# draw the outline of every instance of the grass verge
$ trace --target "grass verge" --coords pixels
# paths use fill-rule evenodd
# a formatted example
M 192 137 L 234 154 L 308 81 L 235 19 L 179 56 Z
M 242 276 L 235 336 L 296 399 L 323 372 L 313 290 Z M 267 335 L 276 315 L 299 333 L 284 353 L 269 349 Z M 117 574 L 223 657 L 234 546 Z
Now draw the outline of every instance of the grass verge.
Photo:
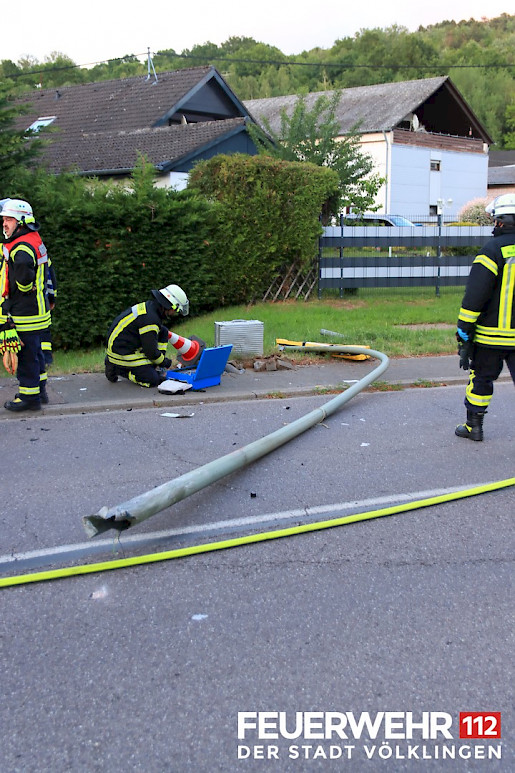
M 373 289 L 360 290 L 358 294 L 341 298 L 327 294 L 322 300 L 291 301 L 227 307 L 205 315 L 179 320 L 173 327 L 174 331 L 185 337 L 195 334 L 212 346 L 215 342 L 215 322 L 238 319 L 259 320 L 264 323 L 264 356 L 277 353 L 276 338 L 284 338 L 292 340 L 367 346 L 384 352 L 391 357 L 424 356 L 456 353 L 454 328 L 463 292 L 463 288 L 442 288 L 440 296 L 436 297 L 434 288 L 417 288 Z M 104 347 L 90 349 L 69 351 L 55 350 L 51 375 L 103 371 Z M 296 362 L 320 361 L 320 355 L 309 355 L 303 352 L 287 352 L 288 358 Z M 344 337 L 320 335 L 321 328 L 339 333 Z

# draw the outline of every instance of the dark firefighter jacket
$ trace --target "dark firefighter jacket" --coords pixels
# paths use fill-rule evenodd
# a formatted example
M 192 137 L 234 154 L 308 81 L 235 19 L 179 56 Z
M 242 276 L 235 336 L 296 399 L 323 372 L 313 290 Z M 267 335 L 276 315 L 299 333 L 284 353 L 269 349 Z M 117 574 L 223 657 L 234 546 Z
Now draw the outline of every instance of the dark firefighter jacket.
M 474 342 L 482 346 L 502 348 L 515 348 L 515 227 L 495 227 L 492 238 L 484 246 L 482 251 L 475 259 L 472 265 L 458 318 L 458 324 L 465 323 L 475 326 Z
M 3 262 L 1 272 L 2 316 L 10 314 L 18 331 L 29 332 L 45 330 L 50 325 L 50 313 L 47 293 L 48 271 L 48 258 L 46 249 L 38 232 L 25 226 L 21 226 L 16 229 L 14 237 L 3 244 Z
M 133 306 L 122 312 L 113 322 L 109 331 L 107 341 L 107 357 L 113 364 L 128 368 L 133 368 L 151 364 L 157 366 L 170 362 L 165 356 L 168 339 L 168 330 L 162 323 L 159 306 L 155 300 L 151 299 Z

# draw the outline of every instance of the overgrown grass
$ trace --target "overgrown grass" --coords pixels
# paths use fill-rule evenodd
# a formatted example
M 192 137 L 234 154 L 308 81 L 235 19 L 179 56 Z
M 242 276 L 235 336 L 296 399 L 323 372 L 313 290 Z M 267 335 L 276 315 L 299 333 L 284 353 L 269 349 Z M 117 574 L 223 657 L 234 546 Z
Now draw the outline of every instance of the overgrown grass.
M 462 288 L 442 288 L 440 297 L 436 297 L 434 288 L 399 288 L 394 290 L 376 289 L 361 290 L 355 295 L 343 296 L 324 294 L 323 300 L 294 301 L 227 307 L 206 315 L 188 318 L 174 326 L 174 331 L 186 337 L 195 334 L 213 346 L 215 342 L 215 322 L 238 319 L 259 320 L 264 323 L 264 355 L 277 352 L 276 337 L 299 341 L 316 341 L 369 346 L 384 352 L 390 356 L 419 356 L 455 353 L 456 347 L 453 328 L 456 321 L 463 293 Z M 103 347 L 85 351 L 55 351 L 51 375 L 102 371 L 104 356 Z M 344 337 L 320 335 L 321 328 L 341 333 Z M 305 359 L 305 355 L 288 352 L 290 359 Z

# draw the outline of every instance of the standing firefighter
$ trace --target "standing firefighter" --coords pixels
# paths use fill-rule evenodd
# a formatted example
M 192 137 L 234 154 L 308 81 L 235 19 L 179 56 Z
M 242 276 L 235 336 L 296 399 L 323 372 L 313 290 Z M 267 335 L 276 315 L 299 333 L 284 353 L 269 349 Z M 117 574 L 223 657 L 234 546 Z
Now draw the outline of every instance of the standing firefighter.
M 477 441 L 483 441 L 483 420 L 493 394 L 494 383 L 499 376 L 505 361 L 515 384 L 515 194 L 504 194 L 496 198 L 485 210 L 494 218 L 493 238 L 486 243 L 481 254 L 476 257 L 471 268 L 458 319 L 457 336 L 460 358 L 460 366 L 467 370 L 470 362 L 470 375 L 464 402 L 467 410 L 466 422 L 457 426 L 455 432 L 457 436 Z
M 17 363 L 16 373 L 20 388 L 13 400 L 4 403 L 4 407 L 10 411 L 40 410 L 42 403 L 47 403 L 46 382 L 47 375 L 41 348 L 41 334 L 50 324 L 50 313 L 47 293 L 48 269 L 47 251 L 38 232 L 39 226 L 35 221 L 30 203 L 17 199 L 7 199 L 3 204 L 0 215 L 3 219 L 4 246 L 1 278 L 0 353 L 16 353 L 18 360 L 15 364 L 11 358 L 11 373 Z
M 165 377 L 164 371 L 170 367 L 172 361 L 165 356 L 169 339 L 177 349 L 175 341 L 180 338 L 169 331 L 163 324 L 163 320 L 178 315 L 186 316 L 189 312 L 189 301 L 184 291 L 177 285 L 170 285 L 160 290 L 152 290 L 152 298 L 129 308 L 116 317 L 111 326 L 108 335 L 105 362 L 105 376 L 110 381 L 115 383 L 120 375 L 143 387 L 157 387 Z M 192 362 L 199 349 L 199 343 L 188 341 Z

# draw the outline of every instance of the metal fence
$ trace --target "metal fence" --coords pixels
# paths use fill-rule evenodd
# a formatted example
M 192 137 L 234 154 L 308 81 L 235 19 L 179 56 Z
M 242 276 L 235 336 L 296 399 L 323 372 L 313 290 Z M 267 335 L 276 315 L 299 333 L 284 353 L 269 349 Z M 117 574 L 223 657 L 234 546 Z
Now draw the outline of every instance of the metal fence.
M 465 285 L 471 264 L 480 247 L 491 235 L 493 226 L 448 226 L 442 223 L 410 227 L 338 226 L 325 227 L 319 242 L 318 266 L 319 270 L 318 285 L 319 298 L 324 289 L 338 289 L 342 295 L 345 290 L 369 287 L 383 287 L 434 286 L 437 296 L 441 286 Z

